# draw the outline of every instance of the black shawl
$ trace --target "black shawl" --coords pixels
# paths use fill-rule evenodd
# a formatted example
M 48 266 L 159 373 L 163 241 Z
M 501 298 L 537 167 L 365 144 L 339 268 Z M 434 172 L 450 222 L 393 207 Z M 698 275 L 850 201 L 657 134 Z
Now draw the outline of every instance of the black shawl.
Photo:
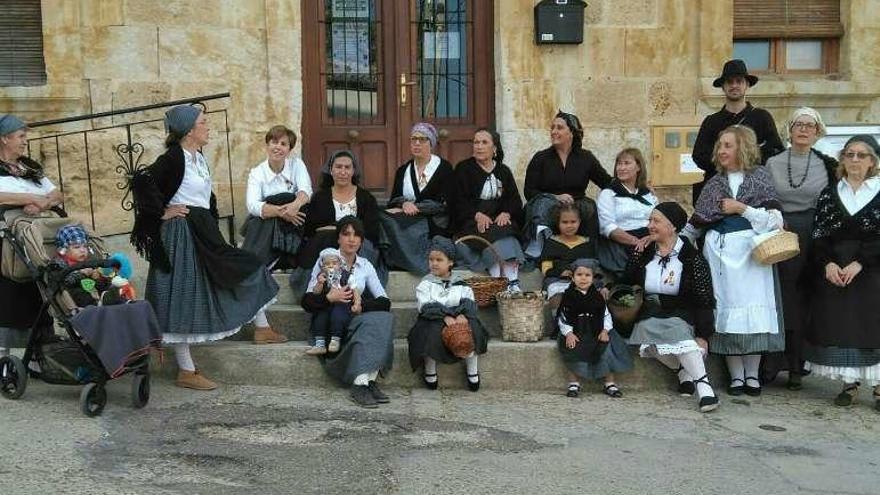
M 314 235 L 318 228 L 336 224 L 335 216 L 336 212 L 333 202 L 332 192 L 330 188 L 322 188 L 311 197 L 309 213 L 303 229 L 305 238 L 310 238 Z M 365 237 L 376 245 L 379 239 L 379 232 L 378 205 L 374 196 L 368 191 L 362 187 L 358 186 L 355 195 L 357 211 L 357 217 L 364 223 Z
M 469 223 L 474 221 L 474 216 L 479 210 L 481 201 L 480 196 L 485 182 L 489 175 L 480 166 L 473 157 L 471 157 L 457 164 L 455 170 L 455 191 L 453 212 L 455 216 L 452 231 L 457 232 L 462 232 Z M 513 175 L 510 169 L 503 164 L 498 163 L 492 172 L 502 185 L 502 194 L 498 202 L 498 213 L 503 212 L 509 213 L 512 222 L 517 228 L 522 225 L 523 209 L 522 200 Z
M 844 266 L 853 260 L 857 261 L 865 268 L 880 266 L 880 194 L 876 195 L 867 205 L 853 215 L 848 212 L 840 200 L 836 182 L 828 185 L 819 196 L 812 236 L 814 240 L 814 261 L 817 265 L 814 270 L 824 270 L 825 265 L 832 261 Z M 848 240 L 859 241 L 859 248 L 851 254 L 854 259 L 839 259 L 839 255 L 835 250 L 835 245 Z
M 173 145 L 157 158 L 153 164 L 135 172 L 130 181 L 130 188 L 132 193 L 135 218 L 130 240 L 136 251 L 148 261 L 165 271 L 170 270 L 170 264 L 161 243 L 160 230 L 165 209 L 179 188 L 183 180 L 185 168 L 184 150 L 178 145 Z M 215 196 L 212 191 L 210 202 L 210 211 L 214 218 L 219 218 Z

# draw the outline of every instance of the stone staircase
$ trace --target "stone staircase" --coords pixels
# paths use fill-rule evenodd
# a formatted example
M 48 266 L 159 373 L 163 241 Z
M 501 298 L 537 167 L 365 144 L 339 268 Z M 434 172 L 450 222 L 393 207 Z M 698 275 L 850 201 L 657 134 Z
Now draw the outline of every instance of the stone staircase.
M 309 316 L 299 305 L 301 293 L 292 289 L 285 274 L 276 274 L 275 278 L 281 288 L 276 302 L 267 313 L 272 327 L 288 336 L 290 342 L 278 345 L 252 345 L 253 328 L 248 325 L 238 334 L 226 341 L 193 347 L 193 357 L 211 378 L 224 383 L 275 386 L 331 386 L 335 383 L 323 373 L 319 359 L 303 354 L 307 347 Z M 546 339 L 535 343 L 504 342 L 501 338 L 501 329 L 497 308 L 480 309 L 480 317 L 492 337 L 487 354 L 480 357 L 481 387 L 487 390 L 561 390 L 566 382 L 565 370 L 559 358 L 555 340 Z M 402 272 L 392 272 L 386 287 L 395 317 L 395 352 L 394 369 L 385 380 L 387 386 L 409 388 L 420 386 L 420 376 L 409 369 L 406 337 L 417 316 L 415 288 L 421 278 Z M 634 360 L 634 370 L 617 378 L 623 389 L 672 388 L 676 384 L 673 375 L 657 362 L 638 358 L 636 349 L 631 348 Z M 465 388 L 463 364 L 439 365 L 441 387 Z M 525 290 L 538 290 L 541 285 L 541 274 L 537 271 L 521 273 L 521 284 Z M 173 355 L 168 354 L 165 365 L 157 373 L 167 378 L 174 377 Z M 712 374 L 715 383 L 722 383 L 719 362 L 712 365 Z M 551 318 L 549 310 L 545 310 L 545 322 Z

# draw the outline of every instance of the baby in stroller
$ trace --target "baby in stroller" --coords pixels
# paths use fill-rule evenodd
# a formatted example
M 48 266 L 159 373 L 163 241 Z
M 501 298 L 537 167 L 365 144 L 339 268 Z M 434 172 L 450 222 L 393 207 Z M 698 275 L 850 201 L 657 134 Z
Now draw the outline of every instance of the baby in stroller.
M 22 215 L 13 219 L 6 218 L 0 229 L 4 243 L 2 268 L 5 276 L 11 276 L 12 264 L 6 257 L 12 255 L 36 283 L 43 302 L 41 312 L 49 312 L 66 335 L 45 335 L 32 328 L 22 359 L 12 355 L 0 358 L 0 394 L 9 399 L 18 399 L 24 394 L 29 377 L 38 378 L 50 384 L 84 385 L 80 398 L 82 412 L 90 417 L 102 413 L 107 400 L 106 383 L 127 373 L 133 373 L 132 405 L 137 408 L 144 407 L 149 399 L 149 352 L 160 347 L 162 336 L 153 310 L 148 302 L 134 300 L 134 294 L 127 283 L 117 286 L 127 263 L 118 256 L 110 257 L 104 252 L 101 239 L 90 235 L 83 227 L 60 218 L 38 218 Z M 21 277 L 20 269 L 15 275 Z

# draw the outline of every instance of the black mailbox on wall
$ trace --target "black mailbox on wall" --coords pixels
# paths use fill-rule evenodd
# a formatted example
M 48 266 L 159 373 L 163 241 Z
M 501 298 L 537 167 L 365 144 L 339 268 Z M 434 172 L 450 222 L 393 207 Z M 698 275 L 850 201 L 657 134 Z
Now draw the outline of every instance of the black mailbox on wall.
M 580 0 L 542 0 L 534 7 L 535 27 L 535 44 L 578 44 L 583 42 L 584 10 L 587 2 Z

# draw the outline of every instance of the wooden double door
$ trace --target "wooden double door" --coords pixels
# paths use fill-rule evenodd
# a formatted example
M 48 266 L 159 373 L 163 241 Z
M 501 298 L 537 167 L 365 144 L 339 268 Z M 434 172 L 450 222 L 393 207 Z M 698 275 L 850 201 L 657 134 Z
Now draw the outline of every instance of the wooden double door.
M 437 126 L 440 138 L 435 153 L 454 163 L 471 155 L 473 133 L 477 127 L 492 125 L 494 118 L 493 30 L 492 0 L 303 0 L 303 70 L 304 92 L 302 133 L 303 157 L 315 178 L 326 158 L 335 150 L 346 149 L 353 151 L 361 165 L 361 185 L 380 195 L 389 194 L 396 168 L 410 158 L 410 128 L 414 123 L 425 121 Z

